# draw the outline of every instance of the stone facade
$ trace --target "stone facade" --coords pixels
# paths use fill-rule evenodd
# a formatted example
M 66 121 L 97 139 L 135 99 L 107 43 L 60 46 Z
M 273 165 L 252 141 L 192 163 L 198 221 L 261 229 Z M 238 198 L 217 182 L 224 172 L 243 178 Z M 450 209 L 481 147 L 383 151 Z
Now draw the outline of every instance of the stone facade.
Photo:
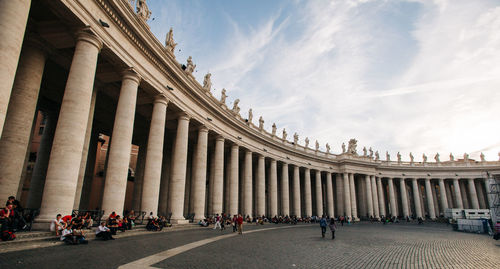
M 58 213 L 67 214 L 73 209 L 93 209 L 90 205 L 103 209 L 106 216 L 113 211 L 120 213 L 131 209 L 163 215 L 171 213 L 173 223 L 184 223 L 189 215 L 197 219 L 218 213 L 257 215 L 344 215 L 354 219 L 387 216 L 411 216 L 435 218 L 443 213 L 445 208 L 488 208 L 491 204 L 486 195 L 486 174 L 500 174 L 500 162 L 470 159 L 443 161 L 437 155 L 434 162 L 403 162 L 399 153 L 396 161 L 380 160 L 378 150 L 374 156 L 371 148 L 358 155 L 356 139 L 350 139 L 347 151 L 344 144 L 340 154 L 332 153 L 328 144 L 326 152 L 321 152 L 317 140 L 314 149 L 298 144 L 298 134 L 289 142 L 285 129 L 280 137 L 276 135 L 276 123 L 269 134 L 264 128 L 264 119 L 260 116 L 258 126 L 253 124 L 251 110 L 248 119 L 241 118 L 237 102 L 229 109 L 225 103 L 225 90 L 220 101 L 210 93 L 210 75 L 201 86 L 191 74 L 195 67 L 190 56 L 186 66 L 176 61 L 174 54 L 173 30 L 167 36 L 166 47 L 153 36 L 147 24 L 150 13 L 146 1 L 105 0 L 53 1 L 23 1 L 29 4 L 7 4 L 2 10 L 1 47 L 10 70 L 2 69 L 2 102 L 9 100 L 8 104 L 0 104 L 0 204 L 23 188 L 23 174 L 35 111 L 53 115 L 51 125 L 42 136 L 35 165 L 40 167 L 37 184 L 30 184 L 27 200 L 38 199 L 41 212 L 37 220 L 41 228 Z M 139 149 L 134 183 L 127 182 L 132 147 Z M 96 158 L 99 134 L 111 137 L 105 158 Z M 93 177 L 98 161 L 102 166 L 104 182 L 97 188 Z M 17 19 L 3 22 L 7 15 Z M 29 13 L 33 20 L 22 17 Z M 91 192 L 103 192 L 102 197 Z M 17 40 L 24 35 L 24 43 Z M 10 72 L 17 67 L 17 73 Z

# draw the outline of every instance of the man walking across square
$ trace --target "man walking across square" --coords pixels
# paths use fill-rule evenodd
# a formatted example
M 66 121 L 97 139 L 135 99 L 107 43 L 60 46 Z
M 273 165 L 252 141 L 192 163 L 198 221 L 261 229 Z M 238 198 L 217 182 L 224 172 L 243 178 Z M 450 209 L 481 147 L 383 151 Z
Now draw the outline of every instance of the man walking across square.
M 324 214 L 320 220 L 320 225 L 323 239 L 325 236 L 327 226 L 327 222 L 325 217 Z
M 237 220 L 238 228 L 238 233 L 241 234 L 242 234 L 242 228 L 243 222 L 243 218 L 241 214 L 238 214 Z

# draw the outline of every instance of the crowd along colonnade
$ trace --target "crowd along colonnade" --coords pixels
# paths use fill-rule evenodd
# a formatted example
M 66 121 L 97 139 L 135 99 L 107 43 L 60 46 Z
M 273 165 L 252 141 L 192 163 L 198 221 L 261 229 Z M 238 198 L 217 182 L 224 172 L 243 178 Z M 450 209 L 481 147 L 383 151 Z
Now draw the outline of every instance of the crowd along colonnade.
M 282 137 L 278 137 L 274 125 L 272 133 L 266 132 L 262 117 L 255 126 L 250 115 L 246 119 L 241 116 L 236 101 L 232 109 L 227 107 L 224 94 L 220 101 L 213 97 L 208 80 L 201 86 L 193 77 L 194 66 L 191 59 L 184 65 L 178 63 L 173 52 L 172 31 L 164 47 L 151 33 L 146 23 L 150 13 L 145 4 L 134 10 L 129 1 L 113 0 L 83 1 L 39 1 L 20 0 L 15 4 L 8 0 L 1 10 L 1 47 L 10 68 L 1 70 L 2 86 L 2 101 L 9 100 L 6 104 L 0 103 L 1 128 L 0 151 L 0 202 L 4 203 L 8 196 L 26 196 L 23 202 L 29 208 L 41 208 L 36 224 L 43 227 L 59 213 L 68 214 L 74 209 L 92 209 L 90 203 L 107 213 L 133 210 L 151 212 L 156 215 L 171 214 L 172 223 L 185 223 L 188 217 L 202 219 L 210 215 L 225 213 L 232 215 L 240 213 L 251 216 L 346 216 L 351 219 L 378 218 L 389 216 L 437 218 L 448 208 L 487 208 L 491 206 L 487 193 L 487 173 L 496 174 L 500 173 L 500 163 L 470 160 L 428 163 L 382 161 L 366 153 L 358 156 L 355 139 L 350 141 L 348 150 L 337 154 L 314 149 L 287 140 L 285 130 Z M 40 141 L 34 159 L 29 153 L 41 112 L 45 128 L 39 130 Z M 102 168 L 97 164 L 100 134 L 110 137 Z M 131 169 L 131 152 L 138 147 L 137 164 Z M 97 168 L 102 170 L 102 182 L 96 183 Z

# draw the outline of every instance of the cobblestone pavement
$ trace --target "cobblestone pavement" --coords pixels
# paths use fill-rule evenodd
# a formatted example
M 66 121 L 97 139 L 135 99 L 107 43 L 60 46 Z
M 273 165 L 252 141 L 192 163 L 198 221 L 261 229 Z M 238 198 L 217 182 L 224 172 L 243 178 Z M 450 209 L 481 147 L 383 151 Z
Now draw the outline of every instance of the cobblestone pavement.
M 336 239 L 332 241 L 328 230 L 326 238 L 321 238 L 319 226 L 306 227 L 298 229 L 290 229 L 265 231 L 222 240 L 178 255 L 154 265 L 154 267 L 167 268 L 233 268 L 237 267 L 248 268 L 441 268 L 500 268 L 500 241 L 496 241 L 485 235 L 470 234 L 455 232 L 445 225 L 427 224 L 420 226 L 413 224 L 401 224 L 387 225 L 366 223 L 340 227 L 336 233 Z
M 299 225 L 285 229 L 266 230 L 222 239 L 184 252 L 152 265 L 159 268 L 348 268 L 500 268 L 500 241 L 492 240 L 490 236 L 455 232 L 445 225 L 437 224 L 427 224 L 420 226 L 413 224 L 400 224 L 386 225 L 371 223 L 361 223 L 350 226 L 338 227 L 335 240 L 331 240 L 329 231 L 325 239 L 321 238 L 319 225 Z M 99 241 L 91 241 L 88 245 L 70 246 L 66 245 L 0 254 L 0 268 L 114 268 L 160 252 L 204 239 L 220 236 L 221 232 L 210 229 L 193 230 L 135 236 L 107 242 Z M 245 226 L 245 231 L 289 226 L 268 224 L 263 226 Z M 231 230 L 226 230 L 221 234 L 230 234 Z

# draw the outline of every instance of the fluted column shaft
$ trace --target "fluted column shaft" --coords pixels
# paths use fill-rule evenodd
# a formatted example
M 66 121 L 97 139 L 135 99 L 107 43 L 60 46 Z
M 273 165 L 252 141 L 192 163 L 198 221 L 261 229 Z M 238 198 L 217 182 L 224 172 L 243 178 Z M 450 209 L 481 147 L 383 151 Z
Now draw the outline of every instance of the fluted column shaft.
M 455 193 L 456 204 L 458 208 L 462 209 L 464 208 L 462 198 L 460 188 L 459 181 L 456 177 L 454 180 L 453 178 L 454 195 Z
M 434 202 L 432 194 L 432 190 L 430 180 L 429 178 L 426 178 L 425 181 L 426 197 L 429 215 L 430 218 L 434 220 L 436 217 L 434 205 Z
M 46 175 L 49 162 L 51 149 L 53 141 L 53 137 L 55 132 L 57 120 L 57 113 L 53 112 L 43 112 L 46 118 L 45 126 L 43 132 L 38 151 L 37 156 L 36 162 L 34 166 L 32 175 L 30 183 L 30 187 L 28 195 L 27 208 L 39 208 L 41 203 L 45 180 Z
M 293 181 L 292 185 L 293 191 L 293 212 L 292 214 L 298 217 L 301 216 L 300 199 L 300 171 L 298 166 L 294 165 Z
M 420 199 L 420 193 L 417 180 L 418 179 L 414 178 L 412 180 L 413 196 L 414 200 L 415 212 L 417 218 L 421 218 L 423 217 Z
M 395 193 L 394 187 L 393 178 L 388 178 L 389 195 L 389 199 L 391 214 L 392 217 L 396 216 L 396 217 L 398 216 L 396 208 L 396 204 Z M 401 194 L 403 199 L 403 194 L 402 192 L 402 194 Z M 405 201 L 404 200 L 404 199 L 401 200 Z M 404 180 L 403 181 L 404 183 Z
M 357 220 L 358 219 L 357 210 L 356 191 L 355 187 L 354 174 L 349 174 L 350 195 L 351 201 L 351 212 L 353 220 Z
M 270 163 L 269 176 L 269 180 L 270 202 L 270 215 L 273 216 L 277 216 L 278 214 L 278 199 L 277 178 L 277 161 L 273 159 L 271 159 Z
M 335 177 L 336 179 L 336 201 L 337 215 L 339 216 L 343 216 L 344 214 L 344 200 L 342 179 L 342 175 L 339 173 L 337 173 Z
M 375 177 L 374 175 L 370 176 L 371 187 L 372 197 L 372 201 L 374 212 L 374 217 L 378 219 L 380 217 L 379 212 L 378 198 L 376 182 Z
M 377 177 L 376 176 L 376 180 L 378 192 L 378 200 L 380 211 L 380 216 L 386 216 L 385 203 L 384 192 L 382 186 L 381 178 Z
M 489 193 L 491 192 L 491 189 L 490 184 L 494 184 L 495 182 L 496 181 L 492 178 L 490 179 L 486 178 L 482 180 L 483 182 L 486 193 L 487 199 L 487 204 L 488 202 L 487 208 L 491 208 L 493 205 L 494 201 L 494 195 Z
M 288 164 L 284 163 L 283 162 L 282 169 L 281 190 L 281 196 L 282 200 L 281 204 L 282 208 L 281 212 L 283 216 L 290 215 L 289 206 L 289 179 L 288 168 Z
M 4 119 L 3 130 L 0 141 L 0 204 L 4 206 L 9 196 L 16 196 L 20 184 L 21 176 L 23 172 L 27 150 L 29 146 L 32 127 L 36 109 L 39 92 L 46 59 L 45 53 L 30 42 L 23 47 L 19 64 L 12 89 L 12 93 L 9 100 L 0 100 L 1 103 L 9 101 L 7 116 L 2 112 L 2 124 Z M 4 57 L 2 59 L 1 71 L 5 67 Z M 2 80 L 2 89 L 6 82 Z M 7 30 L 0 28 L 0 33 Z M 6 42 L 1 39 L 0 44 Z M 0 15 L 4 13 L 0 10 Z M 3 56 L 5 52 L 0 52 Z M 4 22 L 1 18 L 0 22 Z
M 266 210 L 265 203 L 265 160 L 264 156 L 260 155 L 259 155 L 257 164 L 256 191 L 256 212 L 257 216 L 261 216 L 265 215 L 265 208 Z
M 183 214 L 184 212 L 184 206 L 187 165 L 187 159 L 189 124 L 190 119 L 188 115 L 182 113 L 178 118 L 177 129 L 173 152 L 172 164 L 171 166 L 172 170 L 169 185 L 169 199 L 168 203 L 172 214 L 171 219 L 173 223 L 184 223 L 185 221 Z
M 111 142 L 106 174 L 103 197 L 102 208 L 105 212 L 105 215 L 109 215 L 112 211 L 122 214 L 124 204 L 126 191 L 132 139 L 137 95 L 140 79 L 136 72 L 128 71 L 124 73 L 116 112 Z
M 2 63 L 0 66 L 0 90 L 0 136 L 2 136 L 2 132 L 6 115 L 13 84 L 15 79 L 16 71 L 22 46 L 30 8 L 31 0 L 20 0 L 14 1 L 4 0 L 0 2 L 0 59 L 2 59 Z M 2 196 L 0 199 L 6 199 L 2 191 Z M 0 200 L 2 205 L 7 201 L 4 200 Z M 16 191 L 12 193 L 13 195 L 17 192 L 17 188 Z
M 343 178 L 344 196 L 345 214 L 347 218 L 352 218 L 351 210 L 351 206 L 350 189 L 349 174 L 347 173 L 343 173 Z
M 366 189 L 366 194 L 367 208 L 368 216 L 370 217 L 374 217 L 373 201 L 372 192 L 371 182 L 370 177 L 369 175 L 365 175 Z
M 333 190 L 332 177 L 330 172 L 327 172 L 326 175 L 326 182 L 327 208 L 327 212 L 328 216 L 333 217 L 334 217 L 334 203 Z
M 468 186 L 470 197 L 472 209 L 479 209 L 479 203 L 476 189 L 473 178 L 468 178 Z
M 309 168 L 305 168 L 304 175 L 304 196 L 305 216 L 307 217 L 311 217 L 312 215 L 312 194 L 311 185 L 310 170 Z
M 86 33 L 80 33 L 78 37 L 60 110 L 59 117 L 53 141 L 42 200 L 40 215 L 37 220 L 41 226 L 51 221 L 58 213 L 67 214 L 71 213 L 73 205 L 80 164 L 87 125 L 98 55 L 103 43 L 93 35 Z
M 449 208 L 447 198 L 445 187 L 444 180 L 443 178 L 439 178 L 438 182 L 439 184 L 440 196 L 441 208 L 440 212 L 444 215 L 446 207 L 447 208 Z
M 193 176 L 194 182 L 193 191 L 192 195 L 194 200 L 194 220 L 200 220 L 205 218 L 205 202 L 207 171 L 207 160 L 208 132 L 208 128 L 202 126 L 198 131 L 198 136 L 195 154 L 194 153 Z
M 248 150 L 245 153 L 244 165 L 243 194 L 243 212 L 244 216 L 250 215 L 251 216 L 253 215 L 253 211 L 252 207 L 253 203 L 252 195 L 253 197 L 252 174 L 252 152 Z
M 158 205 L 161 179 L 163 155 L 164 135 L 166 116 L 166 111 L 168 102 L 164 95 L 160 95 L 155 98 L 153 109 L 148 140 L 147 150 L 144 174 L 142 195 L 141 204 L 142 211 L 151 212 L 156 216 L 158 213 Z
M 229 214 L 234 215 L 238 214 L 238 195 L 239 177 L 238 179 L 239 173 L 239 145 L 232 145 L 231 148 L 230 162 L 229 166 L 230 166 L 229 189 Z

